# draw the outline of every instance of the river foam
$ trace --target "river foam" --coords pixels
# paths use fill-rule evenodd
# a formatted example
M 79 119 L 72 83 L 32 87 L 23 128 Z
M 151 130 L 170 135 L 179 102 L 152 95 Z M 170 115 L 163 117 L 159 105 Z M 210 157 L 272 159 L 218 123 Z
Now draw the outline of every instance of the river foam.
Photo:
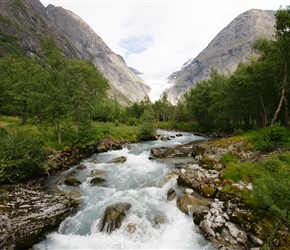
M 76 189 L 81 195 L 81 203 L 80 210 L 73 216 L 63 221 L 58 230 L 48 235 L 46 239 L 32 248 L 36 250 L 53 249 L 200 249 L 207 250 L 214 249 L 197 230 L 191 218 L 183 213 L 177 208 L 176 200 L 167 201 L 167 193 L 170 187 L 178 190 L 176 178 L 167 179 L 167 175 L 173 171 L 165 162 L 149 160 L 149 149 L 161 145 L 172 145 L 194 139 L 191 134 L 186 134 L 182 137 L 174 138 L 169 144 L 159 141 L 134 144 L 131 150 L 125 148 L 121 150 L 98 154 L 94 155 L 82 163 L 88 167 L 84 170 L 78 170 L 74 167 L 61 175 L 65 176 L 74 170 L 76 177 L 83 182 L 79 187 L 68 187 L 64 185 L 57 186 L 64 191 Z M 130 203 L 131 207 L 121 227 L 111 233 L 100 232 L 99 224 L 107 206 L 121 202 Z M 107 180 L 104 186 L 92 186 L 89 181 L 94 177 L 90 174 L 93 169 L 97 169 L 107 171 L 101 177 Z M 107 163 L 111 160 L 124 155 L 127 159 L 125 163 Z M 58 176 L 57 181 L 62 178 Z

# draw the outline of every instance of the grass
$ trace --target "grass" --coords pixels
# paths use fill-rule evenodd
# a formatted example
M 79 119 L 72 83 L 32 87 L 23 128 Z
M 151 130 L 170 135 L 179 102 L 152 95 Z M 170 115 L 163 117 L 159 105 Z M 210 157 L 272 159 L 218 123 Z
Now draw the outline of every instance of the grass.
M 27 123 L 25 125 L 21 125 L 21 119 L 18 117 L 4 116 L 0 116 L 0 128 L 1 128 L 7 131 L 11 129 L 15 129 L 25 131 L 32 131 L 35 135 L 39 135 L 43 140 L 47 148 L 52 148 L 56 150 L 61 150 L 74 144 L 77 136 L 76 128 L 74 122 L 63 122 L 61 127 L 62 133 L 62 145 L 59 145 L 57 139 L 57 135 L 56 131 L 53 126 L 46 124 L 42 124 L 38 122 L 33 119 L 27 119 Z M 115 141 L 122 141 L 136 142 L 137 138 L 138 126 L 129 126 L 118 123 L 118 124 L 107 122 L 101 122 L 94 121 L 92 124 L 92 130 L 88 132 L 87 138 L 91 144 L 97 144 L 101 138 L 109 138 Z
M 0 116 L 0 127 L 11 126 L 17 126 L 21 123 L 21 119 L 17 117 L 5 116 Z

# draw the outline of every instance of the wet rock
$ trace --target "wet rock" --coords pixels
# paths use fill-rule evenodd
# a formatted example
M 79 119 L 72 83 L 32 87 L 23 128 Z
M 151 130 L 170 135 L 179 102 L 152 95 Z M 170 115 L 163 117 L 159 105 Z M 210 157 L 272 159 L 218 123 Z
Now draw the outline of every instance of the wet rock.
M 119 203 L 110 206 L 106 208 L 104 215 L 101 221 L 100 222 L 100 231 L 105 231 L 109 233 L 110 233 L 115 230 L 120 228 L 122 224 L 122 223 L 126 216 L 126 212 L 131 208 L 131 204 L 127 203 Z
M 107 162 L 110 163 L 123 163 L 127 161 L 127 158 L 124 156 L 120 156 L 122 157 L 118 157 Z
M 167 199 L 168 201 L 172 201 L 175 197 L 176 195 L 176 191 L 172 188 L 171 187 L 168 191 L 167 195 Z
M 161 136 L 160 139 L 162 141 L 166 141 L 171 140 L 169 136 Z
M 163 147 L 155 148 L 151 149 L 150 153 L 150 157 L 155 158 L 167 158 L 182 157 L 195 156 L 195 152 L 197 147 L 196 142 L 194 143 L 190 143 L 174 147 Z
M 77 170 L 78 169 L 82 170 L 87 169 L 87 166 L 82 164 L 82 165 L 77 166 Z
M 98 177 L 93 178 L 90 182 L 90 184 L 97 185 L 101 184 L 105 182 L 106 182 L 106 180 L 102 178 Z
M 76 178 L 71 176 L 67 178 L 66 178 L 64 182 L 66 185 L 71 186 L 77 186 L 81 185 L 81 181 L 80 181 Z
M 177 200 L 177 204 L 179 209 L 183 212 L 187 214 L 192 213 L 194 214 L 203 207 L 209 205 L 207 204 L 211 201 L 207 199 L 203 199 L 202 197 L 190 195 L 188 194 L 182 194 Z
M 106 173 L 106 171 L 97 169 L 93 169 L 91 172 L 92 175 L 102 175 Z
M 110 138 L 103 138 L 99 144 L 97 146 L 96 151 L 99 153 L 106 152 L 110 150 L 118 150 L 122 149 L 122 145 L 125 143 L 123 142 L 112 141 Z

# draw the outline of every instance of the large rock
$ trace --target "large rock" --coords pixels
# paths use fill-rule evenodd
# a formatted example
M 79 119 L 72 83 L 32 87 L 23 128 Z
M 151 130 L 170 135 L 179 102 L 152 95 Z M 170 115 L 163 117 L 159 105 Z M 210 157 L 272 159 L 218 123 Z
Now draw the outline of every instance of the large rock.
M 110 163 L 125 163 L 127 159 L 125 156 L 120 156 L 122 157 L 118 157 L 113 159 L 107 162 Z
M 76 178 L 72 176 L 69 176 L 69 177 L 65 179 L 64 183 L 69 186 L 77 186 L 81 185 L 81 181 L 80 181 Z
M 2 186 L 0 192 L 0 249 L 29 249 L 33 245 L 44 239 L 47 234 L 57 229 L 63 220 L 75 212 L 79 202 L 72 199 L 66 196 L 49 193 L 41 189 L 41 182 L 37 180 L 34 180 L 27 183 L 23 183 L 19 184 Z
M 106 180 L 102 178 L 98 177 L 93 178 L 90 182 L 90 184 L 95 185 L 99 185 L 104 183 L 105 181 L 106 183 Z
M 122 223 L 126 216 L 126 212 L 131 208 L 131 204 L 127 203 L 119 203 L 110 206 L 106 208 L 104 215 L 101 221 L 100 222 L 100 231 L 105 231 L 109 233 L 110 233 L 115 230 L 120 228 L 122 224 Z
M 183 212 L 187 214 L 191 214 L 192 213 L 194 214 L 203 207 L 207 206 L 209 204 L 210 200 L 206 199 L 203 199 L 202 197 L 190 195 L 191 194 L 182 194 L 177 200 L 177 204 L 179 209 Z

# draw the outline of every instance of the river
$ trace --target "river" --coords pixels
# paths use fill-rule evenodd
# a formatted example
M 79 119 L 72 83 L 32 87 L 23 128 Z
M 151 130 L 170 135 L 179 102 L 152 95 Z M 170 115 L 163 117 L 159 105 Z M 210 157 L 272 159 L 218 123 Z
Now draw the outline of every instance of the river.
M 175 170 L 170 161 L 149 160 L 150 149 L 156 147 L 171 146 L 202 139 L 189 133 L 184 133 L 179 137 L 175 137 L 176 133 L 161 130 L 157 133 L 174 137 L 165 142 L 161 140 L 131 144 L 132 148 L 128 147 L 120 150 L 96 154 L 82 162 L 88 168 L 83 170 L 76 169 L 76 166 L 57 176 L 53 176 L 47 184 L 51 186 L 55 183 L 59 183 L 72 171 L 76 171 L 76 177 L 83 182 L 79 187 L 69 187 L 63 184 L 56 187 L 64 191 L 72 191 L 79 192 L 81 202 L 79 212 L 62 222 L 58 230 L 48 235 L 46 239 L 33 247 L 34 250 L 55 249 L 193 249 L 210 250 L 215 249 L 197 231 L 197 227 L 193 222 L 191 217 L 181 212 L 176 205 L 176 200 L 167 201 L 167 193 L 170 188 L 174 188 L 178 193 L 183 191 L 177 187 L 176 175 L 168 179 L 169 174 Z M 119 202 L 130 203 L 131 207 L 121 227 L 110 234 L 99 230 L 99 224 L 106 207 Z M 93 177 L 90 172 L 94 169 L 106 171 L 101 177 L 107 180 L 104 186 L 93 186 L 89 183 Z M 124 155 L 127 159 L 125 163 L 107 163 L 111 160 Z

